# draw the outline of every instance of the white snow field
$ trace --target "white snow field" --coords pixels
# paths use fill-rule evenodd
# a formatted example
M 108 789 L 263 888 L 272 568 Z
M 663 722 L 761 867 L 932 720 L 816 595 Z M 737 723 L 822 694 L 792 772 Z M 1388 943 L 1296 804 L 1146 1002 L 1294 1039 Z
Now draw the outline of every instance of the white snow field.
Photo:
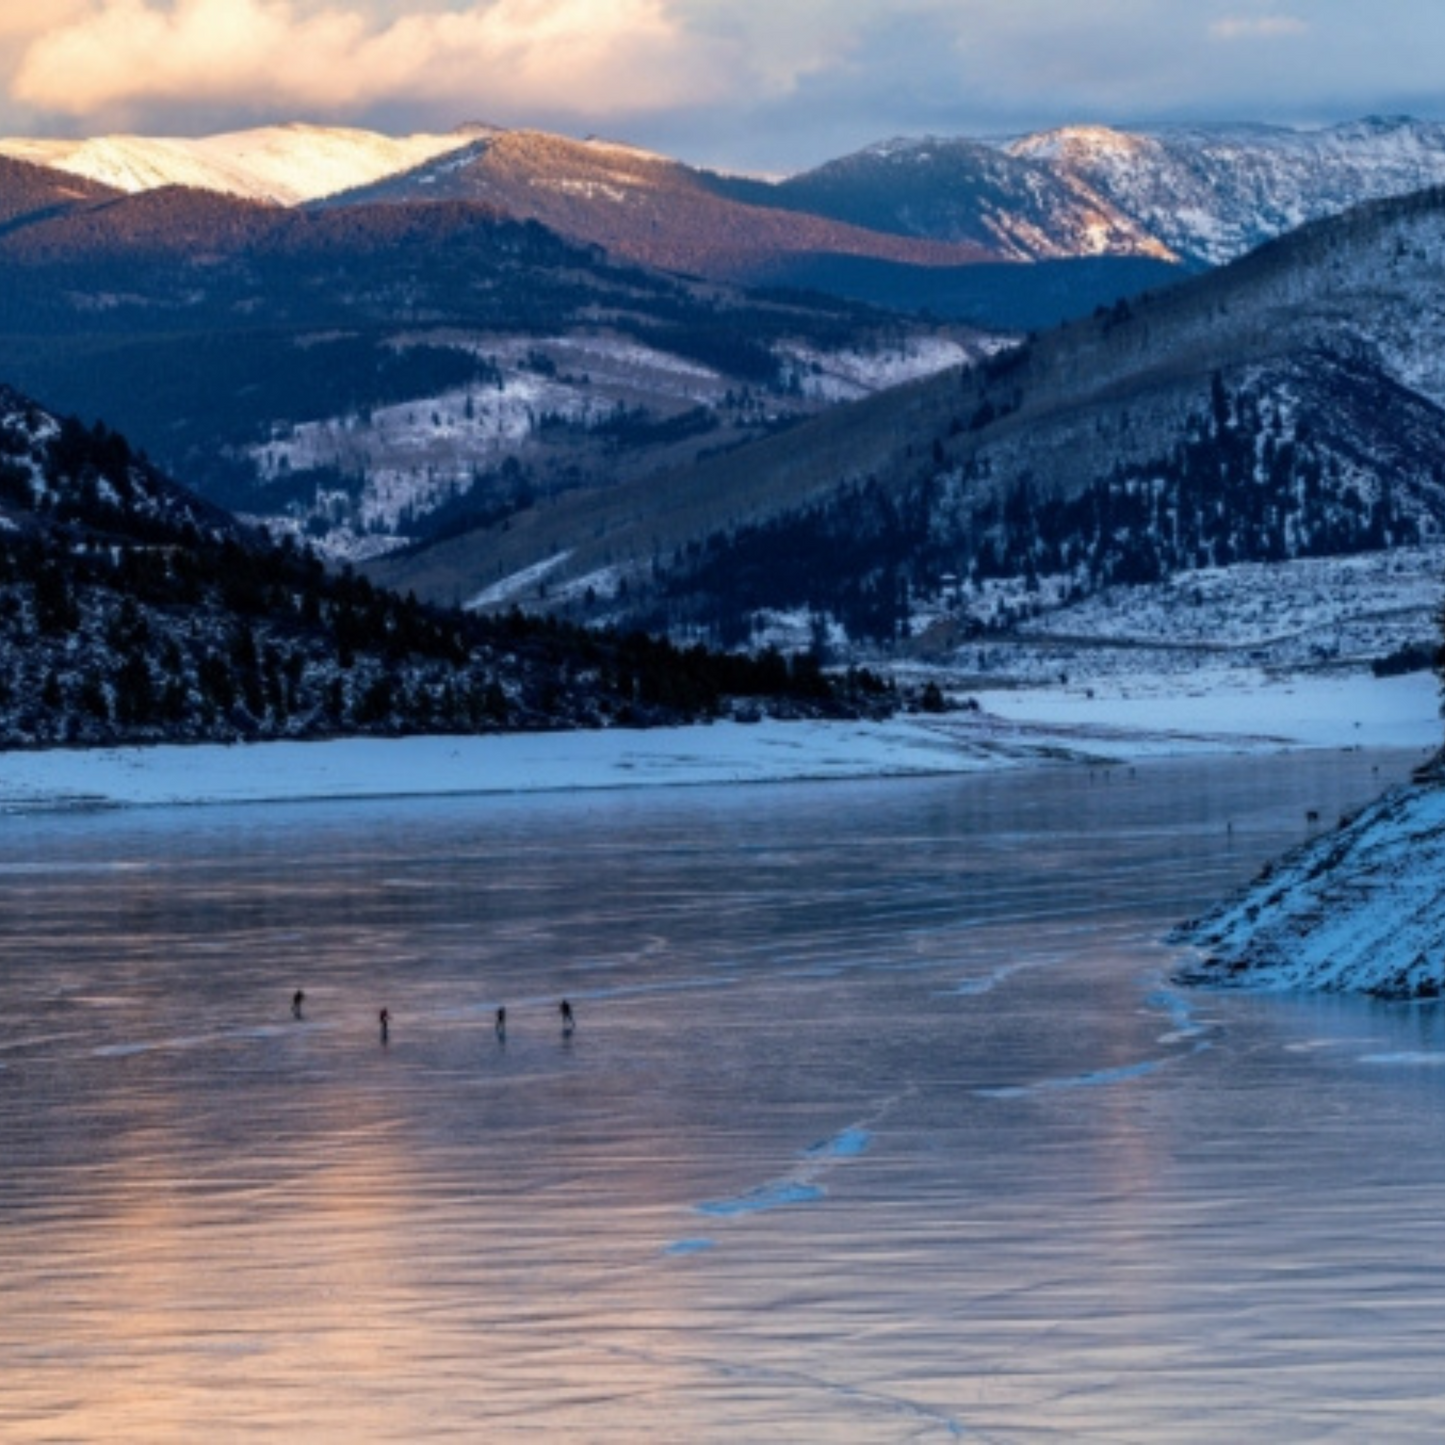
M 1189 689 L 1150 689 L 1136 680 L 1110 687 L 1017 689 L 977 694 L 980 710 L 900 717 L 884 722 L 723 722 L 693 727 L 548 733 L 17 752 L 0 754 L 0 808 L 86 807 L 527 792 L 928 775 L 1065 762 L 1124 762 L 1152 757 L 1362 747 L 1434 750 L 1440 735 L 1436 680 L 1427 672 L 1380 680 L 1362 672 L 1281 681 L 1237 669 L 1196 677 Z

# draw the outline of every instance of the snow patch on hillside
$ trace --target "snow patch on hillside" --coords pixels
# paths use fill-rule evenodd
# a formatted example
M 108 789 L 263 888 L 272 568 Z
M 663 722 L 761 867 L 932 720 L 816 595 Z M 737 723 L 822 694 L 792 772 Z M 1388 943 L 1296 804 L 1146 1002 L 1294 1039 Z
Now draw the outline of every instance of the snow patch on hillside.
M 1445 546 L 1435 545 L 1345 557 L 1301 559 L 1283 563 L 1252 563 L 1182 573 L 1159 584 L 1110 588 L 1081 602 L 1023 620 L 1018 629 L 1019 637 L 1042 644 L 1128 643 L 1145 649 L 1171 671 L 1183 659 L 1231 655 L 1279 669 L 1368 663 L 1408 645 L 1432 646 L 1445 568 Z M 1007 594 L 1014 607 L 1026 599 L 1026 588 L 1016 583 Z
M 499 386 L 478 386 L 294 426 L 250 451 L 264 482 L 279 482 L 295 472 L 326 466 L 359 481 L 355 499 L 342 492 L 318 497 L 319 509 L 335 508 L 334 519 L 393 548 L 403 542 L 407 518 L 429 511 L 470 488 L 479 473 L 497 466 L 531 436 L 546 416 L 586 425 L 611 411 L 610 403 L 591 392 L 514 369 Z
M 281 483 L 297 472 L 329 467 L 351 481 L 347 489 L 319 494 L 312 513 L 326 530 L 320 548 L 329 555 L 358 561 L 405 544 L 408 522 L 469 491 L 483 475 L 501 467 L 509 457 L 523 456 L 543 426 L 561 423 L 589 428 L 614 415 L 620 406 L 718 406 L 727 390 L 727 381 L 716 371 L 666 353 L 617 338 L 598 335 L 542 338 L 516 337 L 457 338 L 453 344 L 484 357 L 496 370 L 500 380 L 286 427 L 248 452 L 264 482 Z M 268 515 L 256 518 L 284 531 L 287 519 Z
M 1005 344 L 1001 341 L 989 346 L 968 347 L 955 340 L 939 337 L 922 337 L 885 351 L 847 349 L 832 351 L 800 346 L 788 350 L 784 357 L 790 375 L 804 395 L 830 402 L 849 401 L 970 363 Z
M 567 562 L 571 555 L 570 549 L 549 557 L 524 570 L 480 591 L 463 604 L 464 611 L 490 608 L 506 602 L 519 593 L 533 591 L 553 573 Z
M 912 597 L 907 641 L 886 650 L 859 645 L 834 625 L 822 639 L 831 656 L 888 668 L 915 667 L 957 690 L 1066 684 L 1065 693 L 1083 699 L 1106 688 L 1148 692 L 1230 673 L 1292 675 L 1362 671 L 1408 651 L 1429 657 L 1438 642 L 1445 543 L 1384 552 L 1186 571 L 1153 585 L 1115 586 L 1073 601 L 1071 577 L 992 579 L 976 586 L 955 581 L 939 593 Z M 762 612 L 756 643 L 793 651 L 816 645 L 820 619 L 806 610 Z M 615 585 L 599 574 L 585 580 L 601 595 L 610 595 Z
M 328 467 L 347 479 L 346 487 L 318 494 L 308 517 L 253 516 L 276 531 L 297 530 L 309 521 L 323 553 L 357 562 L 406 544 L 410 523 L 469 490 L 512 457 L 525 461 L 543 429 L 560 425 L 591 429 L 634 409 L 660 418 L 695 408 L 718 410 L 735 394 L 739 385 L 712 367 L 617 336 L 600 333 L 545 337 L 455 336 L 448 343 L 485 358 L 499 379 L 343 415 L 293 423 L 246 451 L 263 483 L 281 484 L 296 473 Z M 771 393 L 754 398 L 763 415 L 776 416 L 783 410 L 807 413 L 961 365 L 992 348 L 986 340 L 974 348 L 945 337 L 925 337 L 871 350 L 859 347 L 830 351 L 796 346 L 780 359 L 798 381 L 793 397 Z M 418 339 L 429 346 L 449 341 L 430 334 Z M 396 346 L 410 345 L 410 337 L 398 336 Z

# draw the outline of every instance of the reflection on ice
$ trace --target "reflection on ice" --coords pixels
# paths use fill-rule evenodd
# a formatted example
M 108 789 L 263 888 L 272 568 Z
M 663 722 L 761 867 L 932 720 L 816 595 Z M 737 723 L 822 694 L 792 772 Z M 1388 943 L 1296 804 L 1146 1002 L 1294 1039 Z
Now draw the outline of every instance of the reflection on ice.
M 120 1042 L 96 1046 L 91 1052 L 96 1058 L 126 1058 L 156 1052 L 192 1050 L 210 1050 L 248 1041 L 275 1038 L 294 1031 L 294 1027 L 259 1025 L 250 1028 L 221 1031 L 212 1034 Z
M 1001 778 L 629 796 L 61 816 L 0 820 L 0 1056 L 1 1435 L 8 1439 L 466 1439 L 922 1441 L 1301 1441 L 1441 1438 L 1445 1254 L 1442 1250 L 1445 1007 L 1390 1010 L 1349 1001 L 1175 994 L 1158 938 L 1298 837 L 1307 808 L 1342 811 L 1382 784 L 1363 755 L 1147 766 L 1105 782 L 1067 769 Z M 557 1003 L 578 1004 L 577 1036 L 559 1038 Z M 380 1007 L 394 1017 L 391 1048 L 376 1045 Z

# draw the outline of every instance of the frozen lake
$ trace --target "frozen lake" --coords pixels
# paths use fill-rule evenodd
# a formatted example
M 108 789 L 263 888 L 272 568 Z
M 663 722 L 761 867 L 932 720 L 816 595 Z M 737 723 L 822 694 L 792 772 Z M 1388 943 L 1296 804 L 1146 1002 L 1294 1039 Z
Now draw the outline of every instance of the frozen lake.
M 1445 1433 L 1445 1016 L 1439 1008 L 1186 993 L 1170 986 L 1163 933 L 1305 834 L 1307 809 L 1331 818 L 1401 776 L 1418 755 L 1350 753 L 1050 769 L 920 780 L 556 796 L 30 814 L 0 818 L 0 1261 L 0 1436 L 7 1440 L 532 1439 L 590 1441 L 1436 1441 Z M 576 1007 L 575 1035 L 558 1030 L 560 997 Z

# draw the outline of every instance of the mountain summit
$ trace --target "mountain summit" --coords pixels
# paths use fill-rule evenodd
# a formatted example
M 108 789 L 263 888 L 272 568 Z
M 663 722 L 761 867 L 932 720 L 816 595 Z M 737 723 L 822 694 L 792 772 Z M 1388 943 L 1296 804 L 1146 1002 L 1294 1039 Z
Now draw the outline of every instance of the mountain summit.
M 1182 126 L 1134 133 L 1082 125 L 1028 136 L 1008 143 L 1004 149 L 1014 160 L 1044 167 L 1077 193 L 1097 196 L 1187 263 L 1218 266 L 1297 226 L 1372 200 L 1445 183 L 1445 125 L 1404 117 L 1376 117 L 1318 130 L 1304 131 L 1261 125 Z
M 131 194 L 171 186 L 185 186 L 293 206 L 364 185 L 469 145 L 477 133 L 473 127 L 443 135 L 421 134 L 398 138 L 358 129 L 289 124 L 197 138 L 110 136 L 80 140 L 0 139 L 0 155 L 56 169 Z

